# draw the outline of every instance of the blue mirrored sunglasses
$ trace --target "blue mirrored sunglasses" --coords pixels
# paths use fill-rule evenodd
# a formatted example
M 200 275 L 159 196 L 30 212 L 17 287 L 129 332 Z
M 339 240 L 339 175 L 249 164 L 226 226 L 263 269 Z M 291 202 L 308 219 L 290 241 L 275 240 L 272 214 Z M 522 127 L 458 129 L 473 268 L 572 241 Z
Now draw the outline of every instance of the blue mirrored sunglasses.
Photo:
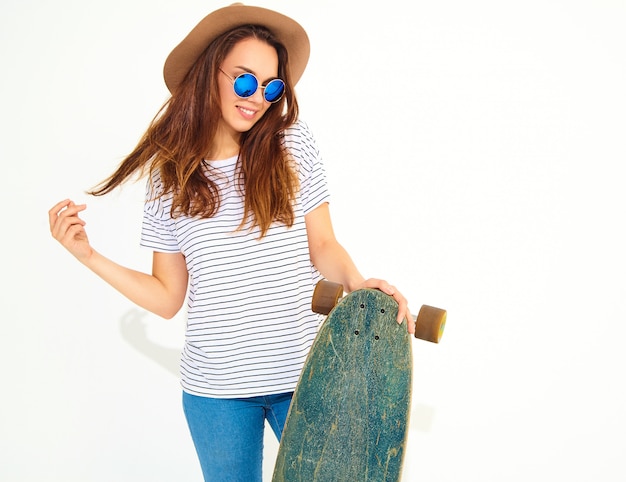
M 229 78 L 233 86 L 233 89 L 236 95 L 241 98 L 248 98 L 255 94 L 255 93 L 259 87 L 258 79 L 251 73 L 243 73 L 234 78 L 225 73 L 221 68 L 220 71 Z M 277 78 L 271 80 L 265 85 L 261 85 L 260 87 L 263 91 L 263 96 L 266 101 L 270 103 L 278 102 L 281 98 L 285 89 L 285 84 L 283 80 Z

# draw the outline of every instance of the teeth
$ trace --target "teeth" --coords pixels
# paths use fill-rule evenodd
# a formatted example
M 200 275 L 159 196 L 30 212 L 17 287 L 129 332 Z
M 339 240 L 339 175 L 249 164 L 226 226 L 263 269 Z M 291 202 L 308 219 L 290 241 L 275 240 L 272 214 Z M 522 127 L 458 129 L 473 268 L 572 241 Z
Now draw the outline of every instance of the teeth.
M 252 110 L 247 109 L 243 108 L 240 107 L 240 110 L 246 114 L 249 115 L 253 115 L 255 112 Z

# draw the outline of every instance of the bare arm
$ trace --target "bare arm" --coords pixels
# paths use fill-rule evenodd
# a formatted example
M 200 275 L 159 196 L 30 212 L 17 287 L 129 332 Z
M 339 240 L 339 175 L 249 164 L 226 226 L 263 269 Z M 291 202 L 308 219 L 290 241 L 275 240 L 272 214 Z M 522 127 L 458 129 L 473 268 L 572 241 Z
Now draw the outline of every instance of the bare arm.
M 365 280 L 348 253 L 337 240 L 332 226 L 328 204 L 324 203 L 305 216 L 310 254 L 313 263 L 326 279 L 334 282 L 341 283 L 348 292 L 353 291 L 361 287 Z
M 165 318 L 171 318 L 177 313 L 183 304 L 187 286 L 188 274 L 184 257 L 181 253 L 154 253 L 152 270 L 151 274 L 144 273 L 122 266 L 103 256 L 91 247 L 84 227 L 85 223 L 79 216 L 80 212 L 86 209 L 86 205 L 77 205 L 68 199 L 55 205 L 49 212 L 49 218 L 51 234 L 73 255 L 83 264 L 134 303 L 143 308 Z
M 342 284 L 345 290 L 350 292 L 360 288 L 376 288 L 394 297 L 399 304 L 398 323 L 406 318 L 412 320 L 406 298 L 393 286 L 384 280 L 372 278 L 366 279 L 362 276 L 348 253 L 336 239 L 332 225 L 328 204 L 324 203 L 306 215 L 305 219 L 311 259 L 313 263 L 326 279 Z M 407 325 L 409 332 L 413 333 L 415 328 L 414 323 L 408 321 Z

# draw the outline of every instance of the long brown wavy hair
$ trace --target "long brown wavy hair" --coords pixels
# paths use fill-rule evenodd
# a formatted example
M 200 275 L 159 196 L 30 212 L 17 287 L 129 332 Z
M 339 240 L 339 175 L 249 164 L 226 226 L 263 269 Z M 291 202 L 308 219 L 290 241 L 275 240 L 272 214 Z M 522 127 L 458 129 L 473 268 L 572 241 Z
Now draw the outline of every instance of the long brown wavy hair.
M 277 50 L 278 58 L 278 76 L 285 81 L 285 93 L 280 101 L 271 105 L 262 118 L 248 131 L 241 135 L 238 163 L 238 184 L 244 196 L 244 214 L 240 229 L 246 225 L 259 226 L 262 238 L 272 223 L 278 222 L 292 227 L 294 220 L 293 203 L 298 187 L 298 178 L 282 140 L 285 130 L 298 119 L 298 106 L 289 72 L 287 51 L 267 28 L 249 25 L 236 28 L 222 35 L 212 42 L 190 70 L 184 80 L 158 112 L 134 150 L 124 159 L 112 175 L 87 193 L 96 196 L 107 194 L 132 176 L 159 171 L 163 187 L 162 195 L 172 192 L 173 200 L 171 212 L 172 217 L 183 215 L 198 217 L 213 217 L 220 207 L 220 193 L 216 182 L 211 179 L 210 163 L 204 161 L 205 156 L 209 153 L 221 118 L 221 111 L 218 87 L 219 68 L 228 54 L 239 41 L 252 37 L 266 42 Z

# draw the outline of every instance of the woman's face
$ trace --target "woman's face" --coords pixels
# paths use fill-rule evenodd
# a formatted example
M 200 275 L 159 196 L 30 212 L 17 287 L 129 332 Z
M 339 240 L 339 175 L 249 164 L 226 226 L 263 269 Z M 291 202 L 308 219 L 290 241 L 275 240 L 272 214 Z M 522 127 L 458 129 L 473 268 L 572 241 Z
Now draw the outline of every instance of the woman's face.
M 269 108 L 271 104 L 264 99 L 262 86 L 278 76 L 278 58 L 276 50 L 265 42 L 253 38 L 249 38 L 238 42 L 224 60 L 218 78 L 218 83 L 221 102 L 222 126 L 230 135 L 237 135 L 250 130 Z M 236 95 L 233 89 L 233 80 L 242 73 L 251 73 L 255 75 L 259 83 L 259 87 L 254 94 L 246 98 L 242 98 Z

